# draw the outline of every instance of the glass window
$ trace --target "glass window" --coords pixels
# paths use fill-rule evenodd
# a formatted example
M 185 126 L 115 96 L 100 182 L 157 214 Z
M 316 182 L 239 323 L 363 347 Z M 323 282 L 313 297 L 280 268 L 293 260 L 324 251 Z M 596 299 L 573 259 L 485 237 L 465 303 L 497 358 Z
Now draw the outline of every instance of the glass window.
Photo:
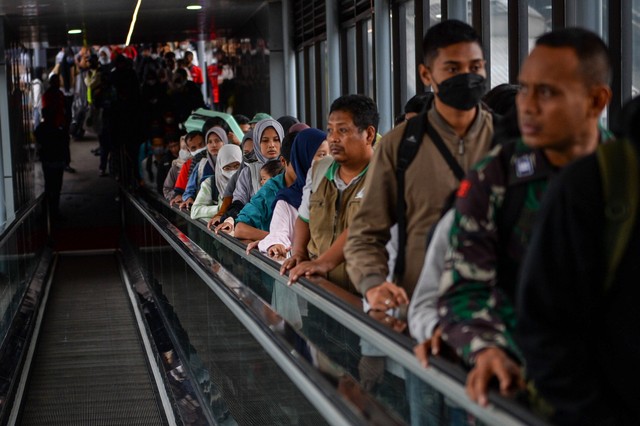
M 638 96 L 640 93 L 640 0 L 633 0 L 632 9 L 632 41 L 633 39 L 632 54 L 633 61 L 632 68 L 632 96 Z
M 317 103 L 318 98 L 318 94 L 316 92 L 316 79 L 320 77 L 316 75 L 316 45 L 313 45 L 308 48 L 307 52 L 309 60 L 309 68 L 308 83 L 310 90 L 310 115 L 311 116 L 307 117 L 308 123 L 311 127 L 317 127 L 318 123 L 316 123 L 317 113 L 317 109 L 319 106 Z
M 552 27 L 552 0 L 529 0 L 528 6 L 528 41 L 529 51 L 533 48 L 536 38 L 545 33 L 551 31 Z
M 472 23 L 471 10 L 471 2 L 467 0 L 448 0 L 448 9 L 447 11 L 449 19 L 456 19 L 470 24 Z
M 509 79 L 509 60 L 508 53 L 509 49 L 508 40 L 508 8 L 506 0 L 490 1 L 490 17 L 491 37 L 490 41 L 491 53 L 491 86 L 494 87 L 500 84 L 508 83 Z
M 414 49 L 408 48 L 407 49 L 401 48 L 399 49 L 401 77 L 400 78 L 401 83 L 400 88 L 400 101 L 403 106 L 408 99 L 416 93 L 416 81 L 417 75 L 416 66 L 417 68 L 415 52 L 421 50 L 420 43 L 416 40 L 415 33 L 415 16 L 414 1 L 412 0 L 401 5 L 399 9 L 400 33 L 400 40 L 396 41 L 392 41 L 392 46 L 414 46 Z
M 298 98 L 298 117 L 302 122 L 306 122 L 307 118 L 306 119 L 305 95 L 305 91 L 306 77 L 304 71 L 304 50 L 297 52 L 297 76 L 298 88 L 297 92 Z
M 429 22 L 431 27 L 432 26 L 438 23 L 442 20 L 442 16 L 441 1 L 439 0 L 429 1 L 430 13 L 430 17 Z
M 320 42 L 319 46 L 320 52 L 320 69 L 321 73 L 320 78 L 320 89 L 321 93 L 319 94 L 320 102 L 319 109 L 320 107 L 320 116 L 317 118 L 321 121 L 317 125 L 317 127 L 322 129 L 326 128 L 326 121 L 328 113 L 328 81 L 327 77 L 329 72 L 328 70 L 327 51 L 327 41 L 325 40 Z
M 372 19 L 367 19 L 362 27 L 365 33 L 363 38 L 365 46 L 364 53 L 364 62 L 366 70 L 375 70 L 375 67 L 373 55 L 373 24 Z M 365 88 L 364 93 L 373 99 L 375 99 L 374 72 L 366 72 L 366 76 L 363 76 L 365 84 Z
M 348 93 L 357 93 L 357 66 L 356 43 L 356 26 L 352 26 L 347 29 L 346 43 L 347 57 L 347 71 Z

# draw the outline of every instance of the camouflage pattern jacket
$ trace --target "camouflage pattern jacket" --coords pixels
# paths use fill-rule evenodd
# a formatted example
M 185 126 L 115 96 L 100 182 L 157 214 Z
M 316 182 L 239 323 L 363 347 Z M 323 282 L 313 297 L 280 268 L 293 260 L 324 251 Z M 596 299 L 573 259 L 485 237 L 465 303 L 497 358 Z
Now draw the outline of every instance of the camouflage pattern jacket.
M 467 364 L 473 365 L 476 353 L 487 347 L 500 347 L 516 359 L 522 359 L 515 344 L 513 334 L 516 319 L 513 304 L 515 297 L 518 270 L 530 237 L 534 219 L 540 207 L 540 202 L 550 178 L 558 169 L 550 164 L 541 150 L 528 148 L 520 139 L 496 147 L 470 171 L 457 192 L 455 218 L 450 233 L 451 248 L 447 256 L 444 274 L 441 279 L 438 311 L 443 332 L 443 338 Z

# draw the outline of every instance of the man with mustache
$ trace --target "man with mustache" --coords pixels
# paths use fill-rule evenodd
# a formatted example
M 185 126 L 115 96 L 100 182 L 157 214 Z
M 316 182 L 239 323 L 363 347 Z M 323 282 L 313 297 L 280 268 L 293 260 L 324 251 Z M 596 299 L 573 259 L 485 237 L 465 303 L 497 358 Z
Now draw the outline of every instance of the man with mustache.
M 335 100 L 331 106 L 328 120 L 327 135 L 331 157 L 326 157 L 315 163 L 310 170 L 313 182 L 305 187 L 294 230 L 294 240 L 291 257 L 284 262 L 280 273 L 290 270 L 290 282 L 295 282 L 300 276 L 326 275 L 330 281 L 355 294 L 355 288 L 348 278 L 345 269 L 343 248 L 346 240 L 348 227 L 352 224 L 354 215 L 360 207 L 363 195 L 365 177 L 373 151 L 379 118 L 377 107 L 371 98 L 361 95 L 346 95 Z

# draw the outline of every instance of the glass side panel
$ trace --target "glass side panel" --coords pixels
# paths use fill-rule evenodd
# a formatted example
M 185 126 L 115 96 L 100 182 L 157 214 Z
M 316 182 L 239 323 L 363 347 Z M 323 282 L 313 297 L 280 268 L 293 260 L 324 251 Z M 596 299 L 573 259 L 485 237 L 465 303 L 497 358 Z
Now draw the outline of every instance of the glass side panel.
M 217 421 L 221 424 L 263 425 L 268 424 L 294 424 L 313 425 L 326 423 L 323 418 L 233 314 L 215 294 L 158 233 L 156 229 L 131 208 L 127 208 L 127 221 L 137 226 L 127 226 L 127 235 L 132 243 L 136 240 L 140 245 L 137 251 L 146 270 L 147 277 L 160 301 L 164 315 L 169 321 L 194 381 L 199 387 Z M 273 283 L 263 285 L 263 291 L 270 294 Z M 166 358 L 171 358 L 173 354 L 165 353 Z
M 303 336 L 352 377 L 392 414 L 411 424 L 441 424 L 453 416 L 463 424 L 473 424 L 475 418 L 463 409 L 458 408 L 439 392 L 384 355 L 373 342 L 367 342 L 329 315 L 311 303 L 298 296 L 286 283 L 286 277 L 277 279 L 211 236 L 208 231 L 187 222 L 175 211 L 159 203 L 156 208 L 174 224 L 179 224 L 179 228 L 194 242 L 266 302 Z M 182 287 L 172 292 L 185 297 L 191 290 Z M 184 321 L 173 301 L 168 301 L 180 317 L 180 323 Z M 169 289 L 163 286 L 164 295 L 169 294 Z M 193 316 L 190 312 L 185 314 L 187 319 Z M 196 297 L 194 303 L 201 299 Z
M 8 330 L 30 282 L 41 253 L 47 238 L 44 215 L 42 209 L 36 207 L 25 220 L 12 230 L 10 235 L 0 247 L 0 342 L 2 342 Z

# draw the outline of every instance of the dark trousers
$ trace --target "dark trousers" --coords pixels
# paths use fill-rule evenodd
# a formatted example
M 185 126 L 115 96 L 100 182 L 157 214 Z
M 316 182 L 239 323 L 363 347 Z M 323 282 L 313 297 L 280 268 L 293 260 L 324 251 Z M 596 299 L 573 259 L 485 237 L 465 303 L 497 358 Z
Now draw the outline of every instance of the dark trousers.
M 42 165 L 45 183 L 45 194 L 51 216 L 59 216 L 59 203 L 64 171 L 64 164 L 60 163 L 43 163 Z

